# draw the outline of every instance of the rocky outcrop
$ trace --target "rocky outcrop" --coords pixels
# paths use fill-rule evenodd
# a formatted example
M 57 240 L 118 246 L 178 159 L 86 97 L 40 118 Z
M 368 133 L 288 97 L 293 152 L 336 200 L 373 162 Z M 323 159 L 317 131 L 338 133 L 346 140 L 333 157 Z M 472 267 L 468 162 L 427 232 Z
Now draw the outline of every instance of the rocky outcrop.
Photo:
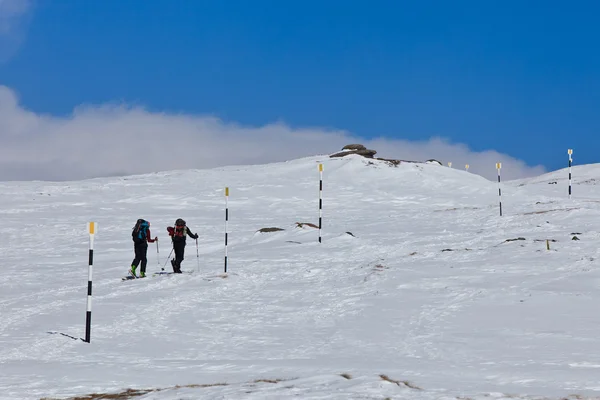
M 402 163 L 418 163 L 421 161 L 414 161 L 395 159 L 388 159 L 384 158 L 374 157 L 377 152 L 376 150 L 368 149 L 362 144 L 348 144 L 343 147 L 342 151 L 334 153 L 329 156 L 331 158 L 340 157 L 344 157 L 353 154 L 359 155 L 369 159 L 377 160 L 386 162 L 389 166 L 397 166 Z M 426 163 L 433 163 L 437 164 L 442 165 L 439 161 L 431 159 L 433 160 L 427 160 Z M 374 164 L 373 162 L 369 162 L 369 164 Z
M 343 147 L 342 150 L 367 150 L 365 146 L 361 144 L 350 144 Z
M 439 161 L 434 159 L 430 159 L 426 161 L 427 164 L 431 164 L 444 165 Z
M 337 153 L 330 155 L 331 158 L 338 157 L 343 157 L 352 154 L 356 154 L 362 156 L 366 158 L 372 158 L 378 152 L 365 148 L 365 146 L 358 144 L 350 144 L 352 145 L 347 145 L 343 147 L 342 151 Z

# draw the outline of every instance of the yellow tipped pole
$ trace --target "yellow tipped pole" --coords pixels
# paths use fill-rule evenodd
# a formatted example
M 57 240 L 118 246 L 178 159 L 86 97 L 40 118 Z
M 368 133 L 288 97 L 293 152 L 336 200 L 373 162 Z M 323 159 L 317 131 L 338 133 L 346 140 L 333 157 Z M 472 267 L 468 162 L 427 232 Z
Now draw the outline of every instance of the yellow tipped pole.
M 500 178 L 500 170 L 502 166 L 501 163 L 496 163 L 496 167 L 498 175 L 498 182 L 499 200 L 499 204 L 500 216 L 502 216 L 502 199 L 500 183 L 501 179 Z
M 227 273 L 228 259 L 228 203 L 229 191 L 229 187 L 226 187 L 225 190 L 225 247 L 224 268 L 224 273 Z
M 86 330 L 84 342 L 90 343 L 91 337 L 91 327 L 92 285 L 93 257 L 94 244 L 94 240 L 97 228 L 97 224 L 94 222 L 90 222 L 86 225 L 88 225 L 89 240 L 88 267 L 88 281 L 87 296 L 86 319 Z
M 568 165 L 569 167 L 569 182 L 568 193 L 569 199 L 571 199 L 572 191 L 572 175 L 571 171 L 572 163 L 572 155 L 573 151 L 572 149 L 568 149 L 569 161 Z
M 323 179 L 323 164 L 319 164 L 320 183 L 319 184 L 319 227 L 318 225 L 319 231 L 319 233 L 318 240 L 320 244 L 322 241 L 322 201 Z

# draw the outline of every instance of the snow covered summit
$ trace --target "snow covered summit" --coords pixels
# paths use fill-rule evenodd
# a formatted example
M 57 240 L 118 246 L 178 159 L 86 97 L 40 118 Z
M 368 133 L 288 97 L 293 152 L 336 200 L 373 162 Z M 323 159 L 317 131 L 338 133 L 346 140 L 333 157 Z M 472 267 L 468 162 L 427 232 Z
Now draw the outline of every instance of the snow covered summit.
M 171 172 L 60 183 L 38 182 L 0 183 L 0 250 L 3 273 L 0 277 L 0 399 L 64 398 L 119 393 L 124 398 L 155 399 L 489 399 L 526 399 L 600 396 L 598 320 L 598 234 L 600 198 L 593 183 L 600 174 L 597 165 L 575 167 L 572 199 L 568 199 L 564 170 L 533 179 L 502 183 L 504 216 L 498 216 L 498 184 L 465 171 L 424 163 L 389 163 L 351 155 L 342 158 L 312 157 L 275 164 Z M 199 236 L 198 245 L 189 239 L 182 268 L 191 273 L 122 281 L 134 255 L 130 231 L 138 218 L 148 219 L 160 245 L 149 247 L 149 274 L 167 269 L 170 245 L 165 227 L 182 217 Z M 88 240 L 86 222 L 98 222 L 94 251 L 92 343 L 83 343 L 88 273 Z M 324 165 L 322 244 L 317 241 L 319 173 L 318 164 Z M 224 276 L 225 188 L 231 190 L 228 202 L 228 274 Z

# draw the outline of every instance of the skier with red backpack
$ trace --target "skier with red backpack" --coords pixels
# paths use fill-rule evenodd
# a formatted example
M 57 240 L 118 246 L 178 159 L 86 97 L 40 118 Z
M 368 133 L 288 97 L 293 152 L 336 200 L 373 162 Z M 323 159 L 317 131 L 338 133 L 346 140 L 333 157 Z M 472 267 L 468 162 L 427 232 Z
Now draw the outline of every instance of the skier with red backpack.
M 135 257 L 131 264 L 130 274 L 137 278 L 136 269 L 141 262 L 140 277 L 142 278 L 146 276 L 147 256 L 148 242 L 151 243 L 155 242 L 159 239 L 156 237 L 152 240 L 150 230 L 150 223 L 143 219 L 138 219 L 132 231 L 132 238 L 134 242 L 134 249 Z
M 186 236 L 189 236 L 194 239 L 198 239 L 198 234 L 192 233 L 186 225 L 186 223 L 183 219 L 179 218 L 175 222 L 175 227 L 168 226 L 167 230 L 172 239 L 173 247 L 175 255 L 175 258 L 171 260 L 171 264 L 173 268 L 174 273 L 182 273 L 181 268 L 181 263 L 184 259 L 184 255 L 186 243 Z

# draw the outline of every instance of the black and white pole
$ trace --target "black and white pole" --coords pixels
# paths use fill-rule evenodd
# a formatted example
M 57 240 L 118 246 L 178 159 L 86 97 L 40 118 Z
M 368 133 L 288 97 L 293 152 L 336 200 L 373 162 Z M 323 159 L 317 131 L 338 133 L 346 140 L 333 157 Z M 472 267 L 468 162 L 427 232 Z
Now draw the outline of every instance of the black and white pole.
M 500 184 L 501 180 L 500 175 L 501 163 L 496 163 L 496 165 L 498 176 L 498 184 L 499 202 L 499 206 L 500 216 L 502 216 L 502 197 Z
M 225 243 L 225 247 L 224 268 L 224 272 L 227 273 L 228 255 L 227 248 L 228 250 L 228 205 L 229 189 L 227 186 L 225 189 Z
M 320 244 L 322 241 L 322 201 L 323 179 L 323 164 L 319 164 L 320 183 L 319 184 L 319 226 L 318 224 L 319 231 L 319 235 L 318 240 Z
M 93 257 L 94 239 L 97 226 L 95 222 L 88 222 L 88 230 L 90 239 L 89 242 L 88 283 L 87 294 L 86 324 L 85 342 L 90 343 L 91 333 L 91 312 L 92 290 L 92 279 L 93 261 Z
M 569 199 L 571 199 L 572 191 L 572 174 L 571 170 L 572 164 L 572 155 L 573 151 L 572 149 L 568 149 L 569 160 L 568 164 L 569 168 L 569 186 L 568 191 Z

